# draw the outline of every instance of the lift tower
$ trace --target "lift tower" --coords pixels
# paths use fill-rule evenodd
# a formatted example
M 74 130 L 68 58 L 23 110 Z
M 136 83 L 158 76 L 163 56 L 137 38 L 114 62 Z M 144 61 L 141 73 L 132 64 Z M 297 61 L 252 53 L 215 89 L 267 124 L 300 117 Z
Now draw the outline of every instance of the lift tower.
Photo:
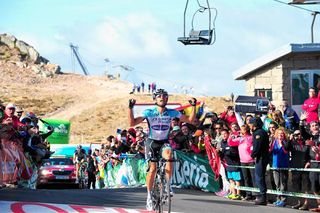
M 74 54 L 82 70 L 87 77 L 89 75 L 89 71 L 88 73 L 87 69 L 81 59 L 80 55 L 78 51 L 78 46 L 76 46 L 71 43 L 69 44 L 71 45 L 69 45 L 73 54 Z

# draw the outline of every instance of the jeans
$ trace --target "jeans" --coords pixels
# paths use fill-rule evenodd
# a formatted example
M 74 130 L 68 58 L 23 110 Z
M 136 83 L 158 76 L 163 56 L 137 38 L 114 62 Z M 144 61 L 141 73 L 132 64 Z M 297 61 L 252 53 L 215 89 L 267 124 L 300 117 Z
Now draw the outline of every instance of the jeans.
M 288 185 L 288 170 L 274 170 L 273 173 L 274 178 L 276 187 L 277 190 L 282 191 L 287 191 Z M 285 196 L 281 195 L 280 195 L 276 197 L 278 197 L 278 199 L 285 200 L 286 198 Z

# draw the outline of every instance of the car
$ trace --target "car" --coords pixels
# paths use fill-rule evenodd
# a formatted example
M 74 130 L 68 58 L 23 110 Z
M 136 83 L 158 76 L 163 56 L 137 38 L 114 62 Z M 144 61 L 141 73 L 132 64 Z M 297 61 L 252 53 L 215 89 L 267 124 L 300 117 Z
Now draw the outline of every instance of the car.
M 36 188 L 40 188 L 45 185 L 50 184 L 76 184 L 76 172 L 74 164 L 72 158 L 64 156 L 53 156 L 48 159 L 44 160 L 42 165 L 39 169 L 38 173 L 38 177 L 37 181 Z
M 51 144 L 51 151 L 55 151 L 54 152 L 51 156 L 62 156 L 62 155 L 67 157 L 71 157 L 72 158 L 77 148 L 77 145 L 75 144 Z M 87 154 L 89 150 L 93 148 L 90 144 L 83 144 L 82 147 L 85 150 L 86 154 Z

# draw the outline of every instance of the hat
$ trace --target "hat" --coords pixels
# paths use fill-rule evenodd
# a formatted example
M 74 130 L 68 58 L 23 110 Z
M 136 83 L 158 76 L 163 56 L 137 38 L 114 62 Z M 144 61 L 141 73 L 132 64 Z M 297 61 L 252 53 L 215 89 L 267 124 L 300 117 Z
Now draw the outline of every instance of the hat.
M 26 117 L 28 117 L 32 119 L 37 118 L 35 114 L 32 112 L 28 112 L 26 115 Z
M 28 125 L 31 129 L 32 128 L 34 127 L 38 128 L 38 125 L 36 123 L 32 122 Z
M 295 130 L 293 134 L 295 135 L 300 134 L 300 130 Z
M 22 112 L 23 112 L 25 111 L 21 108 L 23 107 L 17 106 L 16 107 L 16 111 L 17 113 Z
M 27 117 L 23 117 L 25 118 L 22 118 L 21 122 L 24 124 L 28 123 L 26 122 L 30 123 L 31 122 L 31 118 Z
M 130 128 L 129 130 L 128 128 L 128 133 L 133 137 L 135 138 L 136 136 L 136 132 L 134 128 Z
M 174 126 L 171 132 L 176 131 L 180 131 L 180 127 L 178 126 Z
M 251 119 L 250 117 L 248 124 L 251 124 L 256 127 L 260 128 L 264 125 L 263 124 L 260 118 L 252 117 Z
M 16 106 L 12 103 L 10 103 L 6 105 L 6 109 L 8 109 L 12 108 L 16 109 Z

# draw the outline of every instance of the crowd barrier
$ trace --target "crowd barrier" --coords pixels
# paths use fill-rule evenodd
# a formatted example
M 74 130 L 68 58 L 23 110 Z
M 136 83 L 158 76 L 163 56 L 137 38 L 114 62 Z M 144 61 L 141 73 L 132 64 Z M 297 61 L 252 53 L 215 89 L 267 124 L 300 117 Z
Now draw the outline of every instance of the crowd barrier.
M 320 199 L 320 195 L 309 194 L 305 193 L 295 192 L 285 191 L 281 191 L 269 189 L 267 190 L 267 194 L 281 195 L 285 196 L 296 197 L 314 199 Z M 298 171 L 315 172 L 320 172 L 320 169 L 318 168 L 279 168 L 269 167 L 268 166 L 267 171 L 278 170 Z M 254 187 L 239 186 L 235 186 L 235 188 L 244 191 L 259 192 L 259 189 Z M 252 166 L 240 166 L 228 165 L 231 167 L 240 168 L 244 168 L 253 169 L 256 167 Z M 288 180 L 288 183 L 290 183 L 290 177 Z
M 213 173 L 208 161 L 207 157 L 199 154 L 186 153 L 178 151 L 174 152 L 175 159 L 179 159 L 175 163 L 173 176 L 172 179 L 172 185 L 183 188 L 197 188 L 205 191 L 214 192 L 218 191 L 219 187 L 219 183 L 214 179 L 215 175 Z M 123 160 L 122 164 L 117 164 L 115 167 L 110 161 L 104 170 L 99 172 L 101 179 L 97 184 L 98 187 L 101 187 L 101 180 L 106 188 L 133 187 L 145 185 L 147 164 L 145 159 L 139 159 L 129 155 L 128 157 Z

